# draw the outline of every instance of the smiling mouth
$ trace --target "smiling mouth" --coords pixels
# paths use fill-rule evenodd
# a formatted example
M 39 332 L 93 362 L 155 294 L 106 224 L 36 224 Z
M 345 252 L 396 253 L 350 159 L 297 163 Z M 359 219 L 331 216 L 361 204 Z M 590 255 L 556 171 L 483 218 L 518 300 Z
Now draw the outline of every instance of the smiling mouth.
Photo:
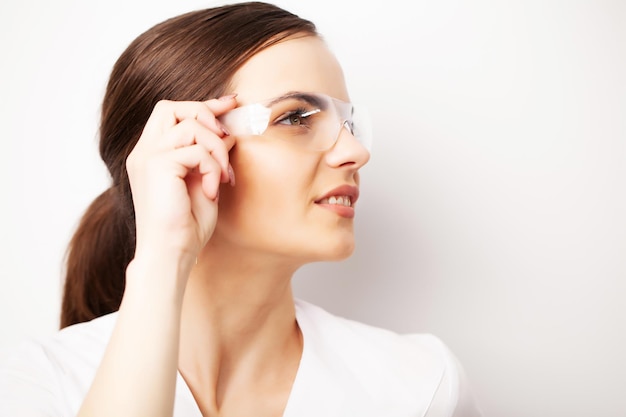
M 352 207 L 352 200 L 350 196 L 345 195 L 343 196 L 331 196 L 327 198 L 324 198 L 318 201 L 318 204 L 339 205 L 339 206 Z

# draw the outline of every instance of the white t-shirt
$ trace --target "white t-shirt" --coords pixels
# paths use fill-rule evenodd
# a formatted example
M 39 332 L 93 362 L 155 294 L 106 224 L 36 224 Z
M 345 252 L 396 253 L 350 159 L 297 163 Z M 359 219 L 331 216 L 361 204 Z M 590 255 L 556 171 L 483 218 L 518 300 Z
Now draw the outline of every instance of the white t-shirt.
M 304 347 L 298 370 L 283 417 L 475 417 L 481 415 L 473 399 L 460 366 L 446 346 L 436 337 L 426 334 L 403 335 L 335 316 L 316 306 L 296 299 L 296 318 L 303 335 Z M 49 339 L 25 342 L 9 356 L 4 358 L 0 367 L 0 417 L 75 417 L 99 365 L 116 320 L 117 312 L 93 320 L 65 328 Z M 202 417 L 189 388 L 179 373 L 177 378 L 174 417 Z

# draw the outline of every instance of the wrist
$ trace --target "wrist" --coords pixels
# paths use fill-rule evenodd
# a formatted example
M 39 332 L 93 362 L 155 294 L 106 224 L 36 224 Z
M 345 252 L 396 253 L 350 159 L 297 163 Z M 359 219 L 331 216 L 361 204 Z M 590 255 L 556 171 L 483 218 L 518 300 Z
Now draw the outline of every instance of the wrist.
M 171 301 L 177 304 L 182 302 L 182 298 L 188 278 L 195 261 L 195 256 L 183 253 L 173 254 L 174 253 L 162 254 L 154 252 L 136 252 L 134 257 L 129 264 L 126 271 L 126 284 L 124 298 L 135 295 L 144 300 L 153 300 L 159 303 Z

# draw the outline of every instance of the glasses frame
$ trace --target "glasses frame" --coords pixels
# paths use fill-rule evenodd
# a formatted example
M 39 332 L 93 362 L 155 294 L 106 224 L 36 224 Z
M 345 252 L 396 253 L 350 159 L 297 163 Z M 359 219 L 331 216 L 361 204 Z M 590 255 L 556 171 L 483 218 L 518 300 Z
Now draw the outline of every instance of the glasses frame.
M 356 107 L 351 103 L 340 100 L 322 93 L 300 92 L 288 92 L 278 97 L 238 107 L 226 113 L 218 118 L 232 136 L 263 136 L 272 123 L 272 106 L 288 100 L 297 100 L 311 104 L 315 109 L 299 115 L 301 117 L 307 117 L 322 111 L 332 112 L 337 119 L 337 130 L 332 140 L 322 148 L 304 148 L 316 151 L 325 151 L 331 149 L 336 143 L 343 127 L 358 140 L 360 144 L 370 151 L 372 139 L 371 128 L 367 114 L 363 107 L 359 106 L 359 113 L 355 112 Z

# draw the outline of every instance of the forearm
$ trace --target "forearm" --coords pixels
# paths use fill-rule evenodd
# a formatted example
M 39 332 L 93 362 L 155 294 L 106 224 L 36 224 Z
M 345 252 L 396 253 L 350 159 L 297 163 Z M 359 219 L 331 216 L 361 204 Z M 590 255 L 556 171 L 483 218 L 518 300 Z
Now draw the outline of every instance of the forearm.
M 128 267 L 126 288 L 115 327 L 93 382 L 80 410 L 78 417 L 132 416 L 171 417 L 173 411 L 179 344 L 180 318 L 183 293 L 190 262 L 155 256 L 150 258 L 136 259 Z
M 180 321 L 184 291 L 195 258 L 211 237 L 217 221 L 217 194 L 221 183 L 229 180 L 228 152 L 235 143 L 221 129 L 216 117 L 237 106 L 233 95 L 223 100 L 214 99 L 203 102 L 177 102 L 164 100 L 155 105 L 138 141 L 125 160 L 135 213 L 136 255 L 126 272 L 126 287 L 114 330 L 96 375 L 79 413 L 79 417 L 146 417 L 172 417 L 178 360 Z

